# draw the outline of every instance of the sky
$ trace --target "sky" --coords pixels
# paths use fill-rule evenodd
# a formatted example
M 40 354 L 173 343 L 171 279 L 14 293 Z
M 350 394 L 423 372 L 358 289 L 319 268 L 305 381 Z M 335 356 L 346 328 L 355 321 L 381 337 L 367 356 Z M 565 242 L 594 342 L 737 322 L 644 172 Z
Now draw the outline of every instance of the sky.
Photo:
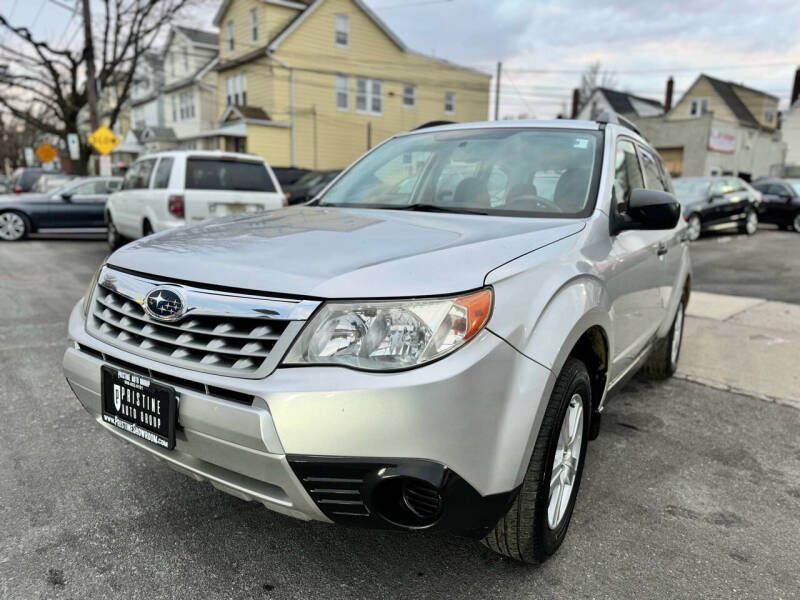
M 364 0 L 410 48 L 490 73 L 495 71 L 497 61 L 502 61 L 500 116 L 550 118 L 569 107 L 572 89 L 579 84 L 581 71 L 596 60 L 614 77 L 617 89 L 662 101 L 668 76 L 675 78 L 676 101 L 701 72 L 752 87 L 780 97 L 780 108 L 787 108 L 795 69 L 800 65 L 800 1 L 791 0 L 698 0 L 687 2 L 647 0 L 606 0 L 599 2 L 571 0 Z M 32 26 L 35 32 L 52 40 L 79 39 L 80 19 L 70 19 L 70 13 L 59 4 L 71 4 L 76 0 L 0 0 L 0 11 L 18 25 Z M 211 28 L 215 0 L 206 0 L 207 15 L 193 14 L 190 24 Z

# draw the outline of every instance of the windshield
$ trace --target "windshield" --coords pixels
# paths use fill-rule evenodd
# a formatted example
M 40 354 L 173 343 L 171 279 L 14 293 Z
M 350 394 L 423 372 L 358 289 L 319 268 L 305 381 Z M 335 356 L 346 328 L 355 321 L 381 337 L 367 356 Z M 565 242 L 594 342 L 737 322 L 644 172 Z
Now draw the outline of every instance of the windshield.
M 709 188 L 711 184 L 711 180 L 707 179 L 684 179 L 673 179 L 673 186 L 677 197 L 699 197 L 707 195 Z
M 477 212 L 484 214 L 572 217 L 587 216 L 593 209 L 597 175 L 600 161 L 601 134 L 595 131 L 497 128 L 413 134 L 391 140 L 367 155 L 326 192 L 320 201 L 320 205 L 402 209 L 425 207 L 444 212 Z

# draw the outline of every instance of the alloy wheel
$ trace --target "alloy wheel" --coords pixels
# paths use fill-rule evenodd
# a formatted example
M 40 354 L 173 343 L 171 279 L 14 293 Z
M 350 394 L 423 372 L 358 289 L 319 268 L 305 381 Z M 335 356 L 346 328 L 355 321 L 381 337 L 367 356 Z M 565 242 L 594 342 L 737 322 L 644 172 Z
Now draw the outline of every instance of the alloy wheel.
M 688 221 L 688 226 L 687 233 L 689 241 L 696 241 L 700 237 L 701 229 L 701 225 L 700 218 L 696 215 L 692 215 Z
M 748 235 L 752 235 L 755 234 L 758 228 L 758 215 L 753 211 L 751 211 L 746 214 L 745 230 Z
M 14 212 L 6 212 L 1 214 L 0 215 L 0 239 L 7 241 L 16 241 L 22 238 L 26 232 L 26 226 L 25 222 L 21 216 Z
M 799 213 L 797 214 L 796 214 L 793 220 L 793 227 L 794 231 L 800 233 L 800 213 Z
M 563 519 L 572 496 L 581 458 L 584 412 L 582 396 L 576 392 L 571 398 L 562 422 L 551 472 L 550 488 L 547 512 L 548 525 L 551 529 L 555 529 L 559 526 Z

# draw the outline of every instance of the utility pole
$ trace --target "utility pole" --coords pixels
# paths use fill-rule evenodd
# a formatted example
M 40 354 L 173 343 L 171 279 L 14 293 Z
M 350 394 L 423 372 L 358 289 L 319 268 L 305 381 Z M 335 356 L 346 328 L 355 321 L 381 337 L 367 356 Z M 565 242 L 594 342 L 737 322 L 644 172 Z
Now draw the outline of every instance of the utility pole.
M 495 94 L 494 120 L 499 120 L 500 89 L 501 76 L 502 68 L 502 62 L 498 62 L 497 65 L 496 77 Z
M 99 125 L 97 106 L 97 90 L 96 86 L 92 26 L 90 7 L 90 0 L 82 0 L 83 23 L 84 33 L 84 55 L 87 65 L 87 96 L 89 108 L 90 122 L 93 132 Z

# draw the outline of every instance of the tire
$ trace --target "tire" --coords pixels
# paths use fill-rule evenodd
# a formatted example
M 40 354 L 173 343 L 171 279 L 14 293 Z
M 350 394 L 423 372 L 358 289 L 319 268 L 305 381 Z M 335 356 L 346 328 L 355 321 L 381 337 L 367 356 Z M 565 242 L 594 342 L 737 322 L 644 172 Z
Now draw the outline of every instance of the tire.
M 110 216 L 108 217 L 107 234 L 107 238 L 110 250 L 114 251 L 127 243 L 127 240 L 119 232 Z
M 793 216 L 793 218 L 792 223 L 790 227 L 790 229 L 794 230 L 795 232 L 800 233 L 800 211 Z
M 662 380 L 671 377 L 676 371 L 679 359 L 683 336 L 683 330 L 685 318 L 685 306 L 682 299 L 679 304 L 668 335 L 664 338 L 657 340 L 651 353 L 641 371 L 646 378 L 654 380 Z
M 579 360 L 569 357 L 559 375 L 548 403 L 531 458 L 518 495 L 507 512 L 481 542 L 498 554 L 517 560 L 534 564 L 542 562 L 557 551 L 566 535 L 580 484 L 589 436 L 592 403 L 590 377 L 585 365 Z M 565 461 L 562 451 L 562 427 L 568 414 L 572 417 L 569 422 L 575 427 L 570 458 Z M 563 509 L 556 511 L 557 504 L 552 506 L 551 489 L 556 495 L 559 489 L 569 496 L 561 496 Z M 562 475 L 555 483 L 551 481 L 554 468 L 559 468 Z M 571 484 L 567 489 L 564 478 L 570 478 Z M 557 454 L 561 457 L 559 464 L 555 464 Z M 564 464 L 571 464 L 572 468 L 565 468 Z M 577 451 L 577 463 L 574 457 Z
M 153 233 L 153 229 L 149 221 L 145 220 L 143 223 L 142 228 L 142 237 L 145 237 L 150 235 Z
M 699 215 L 693 214 L 688 218 L 687 229 L 687 236 L 690 242 L 696 241 L 700 237 L 702 229 L 702 223 Z
M 749 209 L 746 213 L 744 221 L 739 224 L 739 231 L 748 235 L 749 236 L 753 235 L 757 232 L 759 223 L 758 216 L 755 210 Z
M 19 241 L 25 238 L 31 231 L 31 224 L 26 215 L 16 211 L 10 210 L 0 212 L 0 241 Z

